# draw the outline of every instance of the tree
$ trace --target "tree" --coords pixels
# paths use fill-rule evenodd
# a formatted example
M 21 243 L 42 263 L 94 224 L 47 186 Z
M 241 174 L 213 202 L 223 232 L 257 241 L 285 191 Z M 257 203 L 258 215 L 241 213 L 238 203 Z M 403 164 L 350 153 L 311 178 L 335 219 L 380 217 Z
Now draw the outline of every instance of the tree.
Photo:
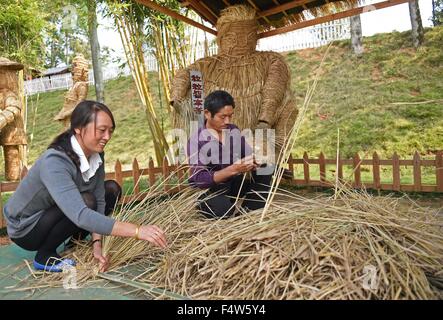
M 0 0 L 0 55 L 15 61 L 22 62 L 25 66 L 25 72 L 31 67 L 39 69 L 43 66 L 45 54 L 45 45 L 42 31 L 47 26 L 46 15 L 41 8 L 41 2 L 37 0 L 24 0 L 18 1 Z
M 432 0 L 433 12 L 432 17 L 433 25 L 435 26 L 442 25 L 443 23 L 443 0 Z
M 424 32 L 422 23 L 421 18 L 418 0 L 412 0 L 408 2 L 409 6 L 410 17 L 412 30 L 412 39 L 414 47 L 417 48 L 423 44 L 424 40 Z
M 351 46 L 355 55 L 360 56 L 363 52 L 362 37 L 362 33 L 361 20 L 360 15 L 355 15 L 357 16 L 353 16 L 350 18 L 351 40 Z
M 104 91 L 103 76 L 102 67 L 100 59 L 100 45 L 98 40 L 97 31 L 97 25 L 98 27 L 97 18 L 97 8 L 95 0 L 87 0 L 88 16 L 88 28 L 89 40 L 91 49 L 92 61 L 95 83 L 96 97 L 99 102 L 104 102 Z
M 69 65 L 75 55 L 81 53 L 85 58 L 89 60 L 91 56 L 88 38 L 87 25 L 87 8 L 81 2 L 72 0 L 48 0 L 45 6 L 45 11 L 52 12 L 48 19 L 48 24 L 45 31 L 45 41 L 47 48 L 46 63 L 46 67 L 54 67 L 63 62 Z

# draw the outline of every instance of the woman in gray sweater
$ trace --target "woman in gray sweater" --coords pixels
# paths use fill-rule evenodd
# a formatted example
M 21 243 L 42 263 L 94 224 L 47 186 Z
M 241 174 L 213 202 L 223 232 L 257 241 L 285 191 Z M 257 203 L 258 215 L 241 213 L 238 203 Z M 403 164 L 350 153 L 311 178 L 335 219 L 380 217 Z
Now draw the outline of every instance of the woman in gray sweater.
M 120 222 L 108 217 L 117 202 L 121 188 L 113 181 L 104 181 L 105 177 L 103 151 L 115 128 L 114 118 L 108 107 L 98 102 L 86 100 L 78 104 L 71 115 L 71 127 L 57 137 L 34 164 L 4 207 L 4 213 L 7 223 L 7 231 L 12 241 L 26 250 L 37 251 L 34 262 L 35 269 L 59 273 L 65 265 L 75 265 L 75 261 L 60 258 L 56 251 L 57 247 L 72 237 L 83 237 L 90 232 L 92 236 L 93 255 L 99 263 L 100 270 L 105 271 L 109 264 L 109 259 L 102 254 L 101 239 L 103 235 L 130 237 L 151 242 L 162 248 L 166 247 L 166 239 L 163 231 L 155 225 L 140 226 L 124 222 Z

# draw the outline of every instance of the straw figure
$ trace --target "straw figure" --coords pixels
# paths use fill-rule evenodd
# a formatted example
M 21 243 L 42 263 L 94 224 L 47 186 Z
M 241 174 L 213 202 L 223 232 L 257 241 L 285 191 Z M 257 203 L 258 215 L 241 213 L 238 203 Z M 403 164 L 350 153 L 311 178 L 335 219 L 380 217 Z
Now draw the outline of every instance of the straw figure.
M 9 181 L 19 180 L 23 153 L 20 152 L 20 147 L 25 146 L 27 142 L 24 126 L 23 116 L 22 109 L 23 111 L 22 103 L 19 98 L 18 71 L 23 69 L 23 65 L 0 57 L 0 143 L 3 147 L 5 162 L 5 178 Z
M 294 123 L 297 116 L 297 111 L 292 93 L 290 89 L 290 70 L 283 57 L 279 53 L 255 51 L 258 39 L 257 33 L 259 27 L 254 9 L 244 5 L 236 5 L 225 8 L 217 22 L 217 41 L 219 52 L 215 55 L 198 60 L 187 68 L 178 71 L 172 85 L 171 96 L 171 102 L 176 113 L 174 126 L 189 130 L 189 121 L 197 119 L 191 103 L 191 94 L 190 71 L 195 70 L 201 72 L 203 79 L 203 90 L 205 95 L 215 90 L 225 90 L 233 96 L 236 102 L 235 112 L 232 122 L 242 130 L 248 128 L 253 130 L 259 128 L 264 129 L 271 128 L 275 129 L 277 145 L 281 145 L 281 140 L 288 132 Z
M 65 97 L 64 105 L 61 111 L 56 115 L 54 119 L 62 122 L 66 130 L 70 124 L 70 119 L 72 112 L 78 103 L 86 99 L 88 92 L 88 61 L 82 56 L 84 55 L 79 54 L 73 59 L 72 68 L 73 82 L 73 86 L 68 92 Z

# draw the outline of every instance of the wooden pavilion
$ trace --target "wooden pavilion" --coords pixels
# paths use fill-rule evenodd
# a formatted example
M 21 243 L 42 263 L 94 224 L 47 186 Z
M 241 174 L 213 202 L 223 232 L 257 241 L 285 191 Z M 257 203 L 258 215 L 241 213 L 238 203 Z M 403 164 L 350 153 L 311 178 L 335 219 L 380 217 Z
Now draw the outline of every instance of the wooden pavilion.
M 228 6 L 238 4 L 248 4 L 256 10 L 261 29 L 259 38 L 264 38 L 315 25 L 360 14 L 371 11 L 385 8 L 408 2 L 408 0 L 389 0 L 381 1 L 368 5 L 361 5 L 362 1 L 358 0 L 178 0 L 183 7 L 189 8 L 196 12 L 200 17 L 212 25 L 212 28 L 197 22 L 157 3 L 151 0 L 135 0 L 136 2 L 163 13 L 201 29 L 212 34 L 217 35 L 215 28 L 216 23 L 221 11 Z

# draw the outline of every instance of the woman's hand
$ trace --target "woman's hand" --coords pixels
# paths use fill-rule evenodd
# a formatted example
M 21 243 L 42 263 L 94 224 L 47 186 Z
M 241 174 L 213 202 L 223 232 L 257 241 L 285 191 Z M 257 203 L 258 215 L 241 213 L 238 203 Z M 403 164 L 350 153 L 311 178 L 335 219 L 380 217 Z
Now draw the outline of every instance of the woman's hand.
M 139 226 L 135 224 L 121 221 L 116 221 L 110 235 L 117 236 L 134 238 L 142 240 L 148 241 L 162 248 L 166 248 L 167 244 L 166 238 L 163 231 L 158 227 L 154 225 L 145 225 Z
M 145 226 L 140 226 L 139 233 L 139 239 L 148 241 L 162 248 L 166 248 L 167 244 L 166 238 L 163 231 L 158 227 L 154 225 L 143 225 Z
M 99 272 L 104 272 L 108 269 L 110 264 L 110 260 L 107 257 L 103 256 L 102 251 L 101 243 L 99 242 L 97 242 L 93 244 L 93 254 L 94 258 L 98 261 L 99 265 Z

